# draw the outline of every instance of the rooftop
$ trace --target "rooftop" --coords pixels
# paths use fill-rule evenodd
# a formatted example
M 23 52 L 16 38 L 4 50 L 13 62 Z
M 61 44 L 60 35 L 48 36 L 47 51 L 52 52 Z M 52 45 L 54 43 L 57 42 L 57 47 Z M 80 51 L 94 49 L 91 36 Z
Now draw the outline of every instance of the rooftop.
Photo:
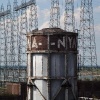
M 73 34 L 73 32 L 68 32 L 60 28 L 44 28 L 40 30 L 36 30 L 38 29 L 32 31 L 31 33 L 34 34 L 38 34 L 36 35 L 42 34 L 46 35 L 44 34 L 48 35 L 46 34 Z M 75 35 L 76 35 L 76 34 L 75 33 Z

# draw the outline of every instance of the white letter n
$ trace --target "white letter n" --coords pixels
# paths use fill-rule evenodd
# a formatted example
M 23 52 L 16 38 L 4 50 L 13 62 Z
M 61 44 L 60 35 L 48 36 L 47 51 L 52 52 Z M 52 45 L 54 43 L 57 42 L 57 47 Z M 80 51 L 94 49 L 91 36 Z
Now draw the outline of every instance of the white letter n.
M 59 38 L 58 43 L 58 47 L 59 49 L 61 44 L 64 48 L 65 46 L 65 37 L 63 37 L 63 41 L 62 42 Z

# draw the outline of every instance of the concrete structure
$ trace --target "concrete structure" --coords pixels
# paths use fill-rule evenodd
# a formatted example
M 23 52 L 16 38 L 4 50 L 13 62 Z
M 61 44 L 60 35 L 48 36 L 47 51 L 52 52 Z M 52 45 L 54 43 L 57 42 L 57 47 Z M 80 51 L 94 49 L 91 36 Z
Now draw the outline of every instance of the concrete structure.
M 67 32 L 59 28 L 48 28 L 40 30 L 36 31 L 33 31 L 27 35 L 27 55 L 28 66 L 27 68 L 28 77 L 27 85 L 28 83 L 28 88 L 27 95 L 28 93 L 27 99 L 30 100 L 77 100 L 77 35 L 78 37 L 77 33 Z

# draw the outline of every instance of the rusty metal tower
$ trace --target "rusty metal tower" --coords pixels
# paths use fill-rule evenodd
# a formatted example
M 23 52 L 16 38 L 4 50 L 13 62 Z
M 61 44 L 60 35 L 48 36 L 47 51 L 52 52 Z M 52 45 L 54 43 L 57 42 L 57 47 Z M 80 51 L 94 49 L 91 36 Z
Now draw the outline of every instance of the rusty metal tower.
M 75 25 L 74 12 L 74 0 L 65 0 L 65 12 L 64 25 L 64 29 L 67 31 L 74 32 L 75 30 Z
M 81 10 L 80 15 L 81 13 L 80 18 L 80 27 L 79 42 L 79 46 L 80 60 L 81 62 L 79 66 L 85 70 L 83 71 L 87 71 L 84 73 L 88 73 L 86 75 L 86 77 L 90 75 L 92 76 L 94 76 L 92 75 L 96 73 L 93 73 L 93 69 L 96 69 L 97 67 L 97 61 L 96 48 L 95 37 L 94 26 L 93 13 L 92 0 L 81 0 Z M 88 68 L 89 70 L 86 69 Z
M 51 5 L 50 18 L 50 28 L 52 28 L 56 27 L 56 28 L 60 27 L 60 13 L 59 0 L 51 0 Z

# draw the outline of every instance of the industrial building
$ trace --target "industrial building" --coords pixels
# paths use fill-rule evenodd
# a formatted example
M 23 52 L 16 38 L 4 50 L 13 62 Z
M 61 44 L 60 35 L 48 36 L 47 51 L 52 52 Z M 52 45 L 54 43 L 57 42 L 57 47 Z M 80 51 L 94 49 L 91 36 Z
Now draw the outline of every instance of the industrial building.
M 28 34 L 27 37 L 28 47 L 27 45 L 28 67 L 27 71 L 28 73 L 28 100 L 51 100 L 77 100 L 77 39 L 78 35 L 77 33 L 67 32 L 59 28 L 47 28 L 45 29 L 39 30 Z

